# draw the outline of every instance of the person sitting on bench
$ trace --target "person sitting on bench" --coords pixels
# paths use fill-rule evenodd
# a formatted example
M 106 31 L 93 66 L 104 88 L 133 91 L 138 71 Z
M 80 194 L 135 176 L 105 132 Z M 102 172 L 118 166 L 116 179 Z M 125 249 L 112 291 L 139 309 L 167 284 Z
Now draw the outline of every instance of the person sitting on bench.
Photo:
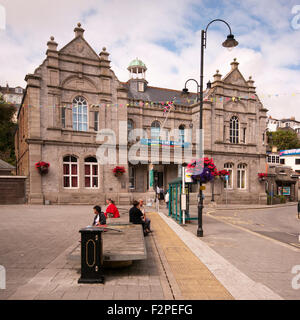
M 139 206 L 139 202 L 135 200 L 133 202 L 133 206 L 129 211 L 129 222 L 133 223 L 134 224 L 142 224 L 144 233 L 144 236 L 147 236 L 149 232 L 146 229 L 146 225 L 144 220 L 143 219 L 143 214 L 140 209 Z
M 101 211 L 101 207 L 97 205 L 93 207 L 95 216 L 94 219 L 93 224 L 91 225 L 96 226 L 102 226 L 106 227 L 106 218 L 105 214 Z
M 139 208 L 143 214 L 142 220 L 143 219 L 145 223 L 145 228 L 147 232 L 152 232 L 150 228 L 151 219 L 150 221 L 150 219 L 146 217 L 145 206 L 144 208 L 144 203 L 143 199 L 139 199 Z
M 109 217 L 116 218 L 120 218 L 120 215 L 118 210 L 116 206 L 115 205 L 113 200 L 109 198 L 109 199 L 106 200 L 106 201 L 108 205 L 108 206 L 104 214 L 105 214 L 106 218 Z

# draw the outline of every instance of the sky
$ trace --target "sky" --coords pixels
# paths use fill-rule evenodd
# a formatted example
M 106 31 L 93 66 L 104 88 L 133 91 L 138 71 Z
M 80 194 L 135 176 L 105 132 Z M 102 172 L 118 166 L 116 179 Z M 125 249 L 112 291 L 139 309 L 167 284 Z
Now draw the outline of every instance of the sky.
M 215 22 L 210 25 L 207 32 L 207 44 L 204 57 L 204 83 L 213 80 L 213 75 L 217 68 L 224 77 L 230 70 L 230 64 L 235 57 L 239 63 L 239 68 L 247 81 L 251 75 L 259 97 L 270 115 L 275 118 L 285 118 L 293 116 L 300 120 L 300 0 L 155 0 L 26 0 L 0 0 L 0 85 L 26 86 L 25 75 L 34 71 L 44 60 L 50 36 L 54 36 L 59 49 L 74 38 L 73 28 L 80 22 L 85 30 L 84 37 L 98 54 L 105 45 L 110 55 L 111 67 L 120 81 L 127 81 L 129 77 L 127 68 L 130 62 L 137 57 L 147 65 L 146 79 L 150 85 L 181 90 L 186 80 L 190 78 L 200 79 L 200 33 L 212 19 L 222 19 L 228 22 L 239 45 L 230 52 L 221 45 L 229 33 L 228 27 L 220 22 Z M 195 85 L 191 84 L 190 91 L 196 91 Z

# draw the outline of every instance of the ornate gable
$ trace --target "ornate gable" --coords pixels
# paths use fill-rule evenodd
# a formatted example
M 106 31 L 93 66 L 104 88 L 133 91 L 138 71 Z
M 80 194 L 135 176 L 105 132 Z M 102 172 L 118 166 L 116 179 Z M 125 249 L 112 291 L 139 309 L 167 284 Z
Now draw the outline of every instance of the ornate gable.
M 232 84 L 242 86 L 248 86 L 248 85 L 246 81 L 241 73 L 238 69 L 234 69 L 225 76 L 223 80 L 224 83 Z
M 86 58 L 99 60 L 99 56 L 96 53 L 86 41 L 82 36 L 79 36 L 75 38 L 60 50 L 59 53 L 64 54 L 68 54 L 76 56 L 83 58 Z

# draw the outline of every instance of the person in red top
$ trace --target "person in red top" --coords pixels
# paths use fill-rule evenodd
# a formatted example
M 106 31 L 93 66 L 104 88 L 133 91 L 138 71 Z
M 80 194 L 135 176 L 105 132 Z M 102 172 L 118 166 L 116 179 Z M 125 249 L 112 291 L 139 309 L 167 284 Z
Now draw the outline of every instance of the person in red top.
M 108 205 L 108 206 L 105 213 L 104 213 L 107 219 L 107 216 L 114 218 L 119 218 L 120 216 L 119 212 L 112 199 L 107 199 L 106 201 Z

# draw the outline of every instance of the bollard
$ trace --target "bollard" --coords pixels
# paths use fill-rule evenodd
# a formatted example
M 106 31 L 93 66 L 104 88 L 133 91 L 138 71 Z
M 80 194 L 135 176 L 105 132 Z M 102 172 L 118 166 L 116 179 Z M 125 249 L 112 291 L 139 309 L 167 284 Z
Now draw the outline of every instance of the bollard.
M 78 281 L 78 283 L 104 283 L 103 266 L 103 248 L 102 233 L 105 229 L 98 227 L 88 227 L 78 230 L 81 234 L 81 276 Z
M 300 201 L 298 201 L 298 220 L 300 217 Z

